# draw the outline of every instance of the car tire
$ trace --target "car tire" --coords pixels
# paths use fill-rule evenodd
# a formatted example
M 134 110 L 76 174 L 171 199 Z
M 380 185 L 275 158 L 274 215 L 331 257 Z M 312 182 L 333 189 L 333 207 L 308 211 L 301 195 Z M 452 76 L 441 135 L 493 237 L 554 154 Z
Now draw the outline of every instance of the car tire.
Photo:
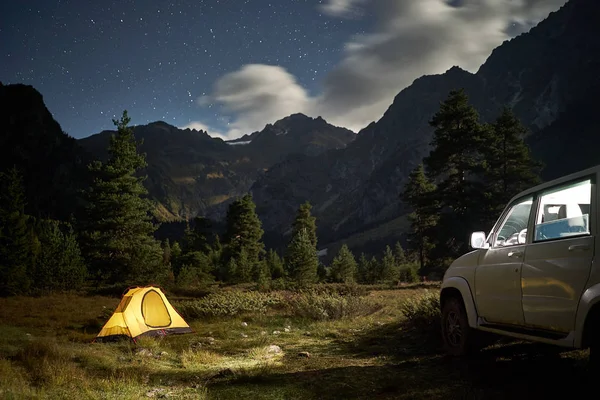
M 444 302 L 441 319 L 442 325 L 442 333 L 444 349 L 446 353 L 452 356 L 465 356 L 471 354 L 475 349 L 475 336 L 473 331 L 469 326 L 466 311 L 463 303 L 459 298 L 451 297 Z

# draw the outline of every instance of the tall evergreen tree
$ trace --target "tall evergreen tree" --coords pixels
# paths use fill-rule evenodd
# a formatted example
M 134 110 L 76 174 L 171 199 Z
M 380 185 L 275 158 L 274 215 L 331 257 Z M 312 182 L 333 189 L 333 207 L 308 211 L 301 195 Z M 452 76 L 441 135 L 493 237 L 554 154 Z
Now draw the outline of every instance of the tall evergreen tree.
M 235 258 L 236 262 L 237 270 L 237 275 L 233 282 L 249 282 L 253 280 L 253 272 L 255 268 L 259 261 L 257 261 L 254 263 L 250 261 L 245 247 L 241 247 L 240 251 Z
M 381 264 L 381 280 L 385 282 L 391 282 L 395 281 L 399 279 L 399 268 L 397 264 L 393 253 L 389 245 L 385 249 Z
M 508 107 L 505 107 L 500 115 L 492 125 L 488 127 L 491 135 L 484 150 L 486 162 L 485 180 L 487 184 L 487 191 L 489 202 L 490 215 L 491 219 L 485 222 L 491 225 L 508 201 L 515 195 L 525 189 L 541 182 L 539 175 L 541 168 L 541 164 L 532 158 L 529 148 L 524 140 L 527 130 Z
M 182 252 L 183 254 L 180 244 L 176 241 L 175 240 L 171 246 L 171 255 L 170 259 L 171 263 L 171 268 L 174 275 L 176 276 L 178 275 L 181 268 L 181 262 Z
M 67 290 L 79 287 L 85 280 L 87 273 L 83 259 L 73 229 L 67 224 L 63 224 L 53 220 L 41 220 L 36 225 L 36 231 L 40 246 L 32 276 L 34 288 L 43 292 L 58 290 Z
M 358 263 L 357 268 L 357 281 L 360 283 L 370 283 L 369 280 L 370 269 L 371 269 L 369 261 L 366 256 L 365 253 L 361 253 Z
M 25 213 L 25 198 L 21 173 L 14 167 L 5 172 L 0 172 L 0 295 L 11 295 L 21 293 L 25 293 L 29 290 L 30 282 L 29 271 L 32 265 L 32 249 L 28 224 L 28 218 Z
M 277 252 L 273 249 L 269 249 L 267 256 L 267 264 L 269 268 L 272 279 L 284 278 L 285 273 L 283 263 Z
M 200 251 L 205 253 L 209 252 L 211 247 L 208 238 L 210 237 L 212 229 L 212 224 L 210 220 L 204 217 L 198 216 L 193 219 L 192 227 L 188 221 L 184 235 L 185 251 Z
M 444 209 L 441 222 L 442 227 L 443 245 L 453 256 L 466 250 L 467 238 L 474 221 L 478 221 L 484 212 L 480 206 L 484 200 L 481 179 L 481 175 L 484 171 L 482 149 L 485 144 L 487 132 L 479 122 L 479 115 L 471 104 L 463 89 L 451 91 L 445 102 L 441 104 L 440 109 L 433 117 L 429 124 L 435 128 L 431 152 L 424 160 L 428 174 L 437 184 L 436 195 Z
M 383 274 L 382 267 L 382 263 L 379 262 L 375 256 L 372 256 L 371 260 L 369 260 L 369 267 L 368 272 L 366 278 L 368 283 L 374 283 L 382 280 Z
M 170 269 L 171 263 L 171 248 L 169 239 L 167 237 L 161 244 L 161 246 L 163 250 L 163 265 L 168 266 L 169 266 Z
M 223 270 L 223 250 L 220 239 L 219 235 L 215 234 L 212 246 L 211 245 L 210 256 L 211 262 L 213 266 L 213 270 L 216 278 L 221 280 L 225 279 L 226 274 Z
M 317 247 L 316 222 L 316 218 L 313 216 L 311 214 L 312 205 L 307 201 L 299 207 L 294 221 L 292 227 L 292 237 L 293 237 L 304 228 L 309 236 L 310 240 L 316 251 Z
M 430 252 L 433 248 L 433 230 L 438 222 L 438 201 L 435 197 L 436 186 L 426 177 L 422 163 L 419 166 L 412 171 L 406 184 L 404 190 L 402 197 L 404 201 L 412 208 L 413 212 L 409 215 L 409 219 L 411 226 L 411 231 L 408 238 L 410 248 L 417 252 L 420 270 L 424 271 L 425 265 L 428 261 Z
M 331 267 L 331 276 L 334 282 L 339 282 L 350 283 L 356 281 L 357 265 L 354 256 L 346 244 L 343 244 L 333 261 Z
M 87 207 L 87 215 L 82 236 L 82 249 L 92 272 L 99 278 L 110 282 L 125 281 L 132 283 L 146 283 L 157 280 L 165 272 L 162 266 L 162 251 L 159 242 L 154 239 L 153 234 L 156 228 L 150 218 L 151 203 L 145 198 L 147 192 L 142 183 L 145 178 L 135 175 L 146 166 L 145 155 L 139 153 L 132 129 L 128 126 L 130 119 L 125 110 L 120 120 L 113 120 L 118 132 L 111 137 L 108 150 L 110 158 L 104 163 L 98 161 L 90 164 L 90 170 L 94 177 L 91 187 L 86 193 Z
M 317 281 L 318 258 L 309 234 L 304 228 L 296 234 L 292 239 L 287 251 L 285 260 L 289 277 L 299 285 L 304 286 Z
M 236 258 L 238 273 L 243 271 L 244 279 L 251 279 L 253 271 L 257 269 L 261 257 L 265 254 L 264 245 L 262 238 L 264 232 L 262 228 L 262 224 L 255 211 L 256 207 L 250 194 L 246 194 L 241 198 L 236 200 L 229 206 L 226 219 L 227 223 L 226 241 L 228 249 L 228 257 L 238 258 L 243 248 L 247 261 L 248 275 L 246 275 L 246 266 L 240 265 L 240 260 Z
M 226 271 L 225 276 L 225 280 L 229 282 L 235 282 L 238 278 L 238 270 L 236 260 L 234 257 L 231 257 L 225 266 Z
M 401 266 L 407 263 L 407 258 L 404 250 L 400 242 L 399 241 L 395 243 L 394 250 L 394 255 L 396 262 L 397 266 Z

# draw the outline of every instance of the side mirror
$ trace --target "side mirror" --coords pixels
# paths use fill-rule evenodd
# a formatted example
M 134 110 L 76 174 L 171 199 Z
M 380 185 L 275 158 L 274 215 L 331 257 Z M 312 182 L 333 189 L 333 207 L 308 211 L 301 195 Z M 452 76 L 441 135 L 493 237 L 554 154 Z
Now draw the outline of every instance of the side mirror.
M 470 240 L 470 244 L 473 249 L 486 249 L 490 246 L 489 245 L 486 241 L 486 236 L 485 232 L 480 231 L 478 232 L 472 232 Z

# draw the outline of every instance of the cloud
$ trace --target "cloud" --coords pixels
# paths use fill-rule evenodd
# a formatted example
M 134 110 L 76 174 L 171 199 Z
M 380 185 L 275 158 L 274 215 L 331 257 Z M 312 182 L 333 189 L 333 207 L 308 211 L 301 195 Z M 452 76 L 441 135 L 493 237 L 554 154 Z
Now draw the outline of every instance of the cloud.
M 311 98 L 291 74 L 281 67 L 261 64 L 244 65 L 240 70 L 227 74 L 218 80 L 210 97 L 201 99 L 202 103 L 219 102 L 231 115 L 233 128 L 225 134 L 231 138 L 260 129 L 266 124 L 296 112 L 303 112 L 312 116 L 320 115 L 331 123 L 357 131 L 381 117 L 392 102 L 395 95 L 421 76 L 442 73 L 455 65 L 472 72 L 476 71 L 496 47 L 513 36 L 528 29 L 564 4 L 565 0 L 329 0 L 319 8 L 331 16 L 355 15 L 365 9 L 375 18 L 374 31 L 352 37 L 345 43 L 342 60 L 326 75 L 321 91 L 317 97 Z
M 263 129 L 266 124 L 287 116 L 293 113 L 306 112 L 310 109 L 311 101 L 307 93 L 297 82 L 294 76 L 281 67 L 261 64 L 244 65 L 240 70 L 226 74 L 215 83 L 213 91 L 210 97 L 211 101 L 219 103 L 224 106 L 225 111 L 235 115 L 235 120 L 230 124 L 231 128 L 226 134 L 230 139 L 244 134 Z M 204 103 L 208 99 L 203 99 Z
M 319 9 L 324 13 L 331 16 L 338 17 L 343 17 L 347 18 L 352 17 L 357 17 L 361 15 L 360 3 L 363 3 L 364 0 L 328 0 L 323 4 L 319 4 Z
M 493 49 L 509 38 L 509 29 L 513 23 L 530 27 L 564 4 L 566 0 L 465 0 L 457 1 L 435 0 L 373 0 L 367 5 L 376 17 L 377 30 L 368 34 L 354 36 L 345 46 L 343 59 L 327 76 L 316 106 L 330 122 L 356 130 L 381 117 L 397 93 L 422 75 L 442 73 L 455 64 L 474 73 L 490 54 Z
M 215 130 L 209 127 L 205 124 L 199 121 L 193 121 L 188 124 L 178 128 L 181 129 L 190 129 L 194 130 L 203 131 L 207 132 L 211 137 L 216 137 L 220 138 L 224 140 L 228 140 L 229 138 L 223 133 L 217 130 Z

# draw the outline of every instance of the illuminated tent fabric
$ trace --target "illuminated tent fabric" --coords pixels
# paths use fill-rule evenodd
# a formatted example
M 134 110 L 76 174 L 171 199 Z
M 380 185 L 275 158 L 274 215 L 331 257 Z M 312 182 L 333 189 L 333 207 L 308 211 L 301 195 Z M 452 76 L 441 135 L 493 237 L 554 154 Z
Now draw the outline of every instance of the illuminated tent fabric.
M 160 288 L 149 286 L 151 287 L 138 287 L 129 289 L 123 296 L 120 303 L 113 314 L 96 337 L 95 341 L 104 341 L 125 336 L 134 340 L 141 336 L 163 336 L 169 334 L 179 334 L 192 332 L 191 328 L 171 305 Z

